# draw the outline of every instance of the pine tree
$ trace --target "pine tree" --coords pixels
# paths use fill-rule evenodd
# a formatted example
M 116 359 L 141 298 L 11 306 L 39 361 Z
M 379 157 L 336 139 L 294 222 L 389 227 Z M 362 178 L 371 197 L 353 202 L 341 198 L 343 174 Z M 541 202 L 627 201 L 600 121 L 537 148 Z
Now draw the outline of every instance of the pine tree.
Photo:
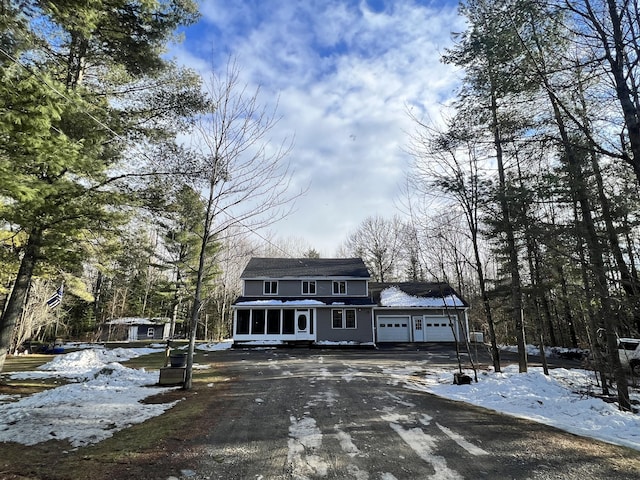
M 0 323 L 0 371 L 10 344 L 11 332 L 19 318 L 31 278 L 47 265 L 55 265 L 58 272 L 75 271 L 99 236 L 114 233 L 116 226 L 125 220 L 126 205 L 135 206 L 135 192 L 146 185 L 130 181 L 146 167 L 148 175 L 167 158 L 181 154 L 174 137 L 190 115 L 203 106 L 199 92 L 198 78 L 163 59 L 162 54 L 176 27 L 193 22 L 197 17 L 196 4 L 190 0 L 137 2 L 125 0 L 72 0 L 54 1 L 24 0 L 15 6 L 11 1 L 0 17 L 4 25 L 14 26 L 2 33 L 8 49 L 2 49 L 0 107 L 4 113 L 0 122 L 0 220 L 23 236 L 20 265 Z M 143 143 L 154 159 L 136 149 L 135 143 Z

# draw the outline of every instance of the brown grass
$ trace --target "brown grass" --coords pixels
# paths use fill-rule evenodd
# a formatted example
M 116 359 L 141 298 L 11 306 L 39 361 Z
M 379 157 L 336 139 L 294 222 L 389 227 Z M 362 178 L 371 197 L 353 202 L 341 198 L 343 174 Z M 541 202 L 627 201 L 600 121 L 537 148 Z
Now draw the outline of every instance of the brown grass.
M 178 475 L 181 468 L 189 468 L 189 465 L 180 465 L 179 457 L 174 458 L 172 453 L 188 443 L 191 439 L 204 435 L 207 430 L 206 412 L 213 400 L 207 384 L 214 383 L 223 385 L 213 364 L 209 370 L 194 370 L 193 388 L 187 392 L 179 388 L 147 398 L 149 403 L 165 403 L 180 400 L 178 404 L 162 415 L 117 432 L 112 437 L 94 445 L 74 449 L 67 441 L 51 441 L 31 446 L 14 443 L 0 444 L 0 480 L 57 480 L 68 479 L 81 480 L 166 478 L 172 474 Z M 29 395 L 53 386 L 50 382 L 10 380 L 0 386 L 0 394 Z M 5 364 L 5 372 L 32 370 L 38 365 L 48 361 L 53 357 L 44 355 L 25 357 L 10 357 Z M 158 370 L 164 364 L 164 354 L 158 353 L 137 358 L 125 363 L 130 367 Z M 196 353 L 195 362 L 206 365 L 209 361 L 204 355 Z

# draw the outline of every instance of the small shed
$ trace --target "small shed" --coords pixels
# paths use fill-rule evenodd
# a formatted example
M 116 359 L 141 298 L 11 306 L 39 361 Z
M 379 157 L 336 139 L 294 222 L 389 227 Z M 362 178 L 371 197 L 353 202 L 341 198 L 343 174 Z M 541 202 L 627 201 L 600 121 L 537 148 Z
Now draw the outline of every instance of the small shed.
M 153 340 L 167 340 L 170 335 L 170 319 L 166 317 L 155 317 L 151 318 L 133 317 L 124 317 L 107 321 L 109 327 L 107 340 L 126 341 Z

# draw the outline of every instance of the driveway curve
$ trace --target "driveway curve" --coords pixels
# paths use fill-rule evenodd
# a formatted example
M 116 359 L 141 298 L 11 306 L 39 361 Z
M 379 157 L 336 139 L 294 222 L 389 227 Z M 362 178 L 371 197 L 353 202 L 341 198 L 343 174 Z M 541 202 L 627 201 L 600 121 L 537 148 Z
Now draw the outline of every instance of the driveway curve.
M 227 379 L 223 387 L 211 389 L 214 396 L 211 427 L 205 436 L 190 447 L 194 467 L 182 476 L 193 479 L 325 479 L 388 480 L 419 479 L 450 480 L 465 479 L 635 479 L 640 478 L 640 452 L 580 437 L 543 425 L 510 417 L 406 388 L 405 384 L 416 367 L 426 370 L 435 365 L 451 364 L 451 355 L 444 350 L 433 352 L 398 350 L 343 350 L 274 349 L 270 350 L 230 350 L 216 354 L 215 366 Z

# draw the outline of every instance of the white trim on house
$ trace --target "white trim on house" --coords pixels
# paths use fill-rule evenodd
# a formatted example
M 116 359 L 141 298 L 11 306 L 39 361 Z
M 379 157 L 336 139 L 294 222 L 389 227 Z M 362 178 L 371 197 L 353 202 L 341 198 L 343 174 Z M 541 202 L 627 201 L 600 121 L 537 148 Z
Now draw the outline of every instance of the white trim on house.
M 233 320 L 233 337 L 235 341 L 246 342 L 281 342 L 302 340 L 315 341 L 317 337 L 317 310 L 310 307 L 319 303 L 280 302 L 280 304 L 272 303 L 268 306 L 263 302 L 257 301 L 255 302 L 243 302 L 242 306 L 250 306 L 257 307 L 254 309 L 234 309 Z M 279 311 L 279 333 L 269 333 L 269 312 Z M 255 325 L 253 315 L 255 310 L 265 311 L 264 320 L 264 324 L 261 332 L 256 333 L 254 330 Z M 238 333 L 238 311 L 248 312 L 247 334 L 243 324 L 242 333 Z M 291 328 L 287 328 L 284 310 L 289 310 L 293 311 L 292 323 Z M 306 328 L 300 330 L 299 325 L 300 316 L 305 314 L 307 315 Z M 291 330 L 287 333 L 284 333 L 285 330 Z

